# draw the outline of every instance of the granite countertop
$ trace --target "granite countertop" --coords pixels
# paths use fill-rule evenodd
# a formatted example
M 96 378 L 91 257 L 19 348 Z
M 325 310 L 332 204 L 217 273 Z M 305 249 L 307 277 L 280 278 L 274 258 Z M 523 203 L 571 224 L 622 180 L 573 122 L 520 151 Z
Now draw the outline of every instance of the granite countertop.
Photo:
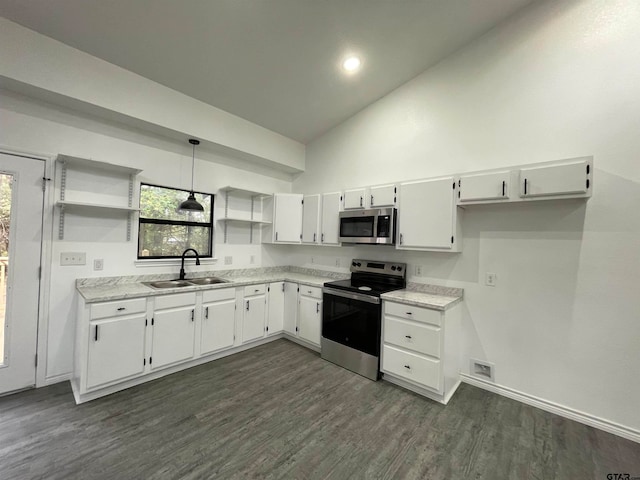
M 146 282 L 175 279 L 175 274 L 164 274 L 137 276 L 110 277 L 76 279 L 76 288 L 86 303 L 92 303 L 143 297 L 208 290 L 283 281 L 288 281 L 321 288 L 326 282 L 350 278 L 349 274 L 340 273 L 296 267 L 268 267 L 262 268 L 198 272 L 197 277 L 214 276 L 223 279 L 225 283 L 161 289 L 157 289 L 144 284 Z M 406 289 L 389 292 L 382 295 L 381 299 L 439 310 L 447 310 L 462 300 L 464 289 L 415 283 L 409 282 Z
M 407 283 L 407 288 L 402 290 L 397 290 L 382 294 L 380 299 L 411 305 L 444 311 L 452 307 L 462 301 L 463 295 L 463 289 L 457 288 L 415 283 Z
M 348 274 L 293 267 L 273 267 L 271 268 L 262 268 L 208 272 L 198 272 L 197 277 L 214 276 L 226 281 L 223 283 L 208 285 L 196 285 L 184 287 L 157 289 L 144 284 L 144 282 L 175 279 L 175 274 L 168 274 L 137 276 L 92 278 L 78 279 L 75 287 L 86 303 L 90 303 L 180 293 L 199 291 L 283 281 L 289 281 L 305 285 L 320 287 L 326 282 L 348 278 Z

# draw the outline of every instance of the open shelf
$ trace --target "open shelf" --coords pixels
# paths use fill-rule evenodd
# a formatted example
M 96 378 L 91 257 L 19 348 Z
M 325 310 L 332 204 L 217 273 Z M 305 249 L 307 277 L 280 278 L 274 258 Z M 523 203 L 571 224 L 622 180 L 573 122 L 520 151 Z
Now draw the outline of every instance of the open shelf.
M 63 201 L 57 201 L 56 204 L 59 207 L 69 211 L 74 210 L 80 211 L 81 210 L 96 210 L 109 211 L 107 210 L 115 211 L 136 212 L 140 210 L 139 208 L 123 206 L 119 206 L 103 204 L 98 204 L 85 202 Z

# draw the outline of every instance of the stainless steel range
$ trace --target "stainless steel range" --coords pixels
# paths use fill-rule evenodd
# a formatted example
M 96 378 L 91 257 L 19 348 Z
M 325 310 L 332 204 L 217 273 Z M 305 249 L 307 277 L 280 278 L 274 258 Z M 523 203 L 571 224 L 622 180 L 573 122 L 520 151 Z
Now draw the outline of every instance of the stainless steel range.
M 381 305 L 380 294 L 406 287 L 406 264 L 402 263 L 354 259 L 350 269 L 352 273 L 350 279 L 325 283 L 323 290 L 323 309 L 321 351 L 321 357 L 325 359 L 373 380 L 380 379 L 379 363 L 381 336 Z

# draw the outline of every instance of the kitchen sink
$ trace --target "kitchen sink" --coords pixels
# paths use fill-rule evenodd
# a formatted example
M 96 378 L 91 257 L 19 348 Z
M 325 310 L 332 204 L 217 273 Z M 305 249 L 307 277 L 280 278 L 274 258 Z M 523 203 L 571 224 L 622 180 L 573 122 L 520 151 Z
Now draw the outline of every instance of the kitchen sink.
M 215 277 L 202 277 L 198 278 L 188 279 L 182 280 L 178 279 L 174 280 L 166 280 L 150 282 L 143 282 L 144 284 L 157 289 L 162 289 L 186 287 L 200 285 L 211 285 L 221 283 L 225 283 L 228 281 Z
M 185 280 L 164 280 L 166 281 L 143 282 L 146 285 L 159 289 L 173 288 L 193 286 L 193 284 Z
M 186 281 L 192 284 L 199 285 L 209 285 L 221 283 L 225 283 L 228 281 L 215 277 L 202 277 L 198 278 L 188 279 Z

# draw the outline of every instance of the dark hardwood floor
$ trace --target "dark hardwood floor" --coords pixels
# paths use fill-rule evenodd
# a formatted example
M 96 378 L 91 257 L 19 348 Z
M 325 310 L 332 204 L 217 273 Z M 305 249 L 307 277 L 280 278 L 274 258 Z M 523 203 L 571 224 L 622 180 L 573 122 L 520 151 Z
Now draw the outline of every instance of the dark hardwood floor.
M 0 479 L 164 479 L 237 478 L 332 479 L 371 478 L 456 479 L 582 479 L 607 479 L 607 473 L 629 473 L 631 477 L 640 476 L 640 445 L 468 385 L 462 385 L 448 406 L 443 406 L 385 382 L 373 382 L 320 359 L 317 354 L 283 339 L 78 406 L 74 403 L 68 382 L 0 398 Z

